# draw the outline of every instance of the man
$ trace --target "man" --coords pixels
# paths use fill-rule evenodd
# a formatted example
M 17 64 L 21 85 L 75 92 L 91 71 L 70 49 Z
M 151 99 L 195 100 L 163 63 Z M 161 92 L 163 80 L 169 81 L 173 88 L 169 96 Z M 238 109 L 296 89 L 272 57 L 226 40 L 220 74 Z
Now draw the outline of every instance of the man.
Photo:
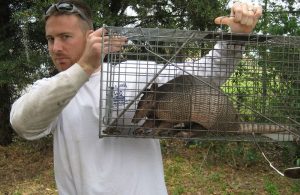
M 55 66 L 60 73 L 52 77 L 37 81 L 29 91 L 18 99 L 12 106 L 11 117 L 11 123 L 16 132 L 21 136 L 29 140 L 38 139 L 52 133 L 54 142 L 54 165 L 57 188 L 60 194 L 73 195 L 77 194 L 82 195 L 96 194 L 123 195 L 162 195 L 167 194 L 164 178 L 162 159 L 159 140 L 153 139 L 113 138 L 98 138 L 99 115 L 100 81 L 100 67 L 105 68 L 106 64 L 101 64 L 103 57 L 109 52 L 118 52 L 127 41 L 125 37 L 116 37 L 109 41 L 105 35 L 106 30 L 102 28 L 94 31 L 92 29 L 91 11 L 83 2 L 76 0 L 62 0 L 48 9 L 45 16 L 45 29 L 49 52 Z M 243 3 L 234 3 L 230 18 L 218 18 L 215 22 L 227 24 L 231 27 L 232 32 L 251 32 L 261 14 L 261 7 Z M 207 70 L 213 69 L 224 70 L 233 66 L 234 60 L 227 60 L 236 56 L 240 56 L 241 47 L 231 46 L 236 50 L 229 52 L 217 49 L 211 53 L 203 60 L 198 63 L 200 68 L 203 64 Z M 216 74 L 207 72 L 219 80 L 230 75 L 224 75 L 226 71 L 220 71 Z M 221 44 L 215 47 L 223 47 Z M 226 58 L 220 58 L 220 54 Z

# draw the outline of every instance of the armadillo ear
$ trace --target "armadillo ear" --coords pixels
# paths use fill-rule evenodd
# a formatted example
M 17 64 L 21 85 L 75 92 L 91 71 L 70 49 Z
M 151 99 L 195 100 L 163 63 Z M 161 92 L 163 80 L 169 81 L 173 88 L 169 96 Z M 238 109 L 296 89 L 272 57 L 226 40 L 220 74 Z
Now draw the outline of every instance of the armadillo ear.
M 151 85 L 150 90 L 151 91 L 156 91 L 158 87 L 158 84 L 155 82 Z

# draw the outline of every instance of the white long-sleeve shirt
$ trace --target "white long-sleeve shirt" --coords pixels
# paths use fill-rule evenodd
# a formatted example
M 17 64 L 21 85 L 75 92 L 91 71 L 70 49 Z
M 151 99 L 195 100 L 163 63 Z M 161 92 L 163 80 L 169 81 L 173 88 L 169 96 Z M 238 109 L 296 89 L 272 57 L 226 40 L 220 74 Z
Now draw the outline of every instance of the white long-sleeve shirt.
M 30 90 L 18 99 L 12 106 L 10 121 L 16 132 L 21 136 L 29 140 L 38 139 L 47 135 L 52 132 L 54 143 L 54 164 L 56 184 L 60 195 L 98 195 L 102 194 L 113 195 L 163 195 L 167 194 L 164 178 L 162 159 L 159 140 L 155 139 L 127 138 L 106 137 L 99 139 L 100 107 L 100 88 L 101 72 L 96 72 L 89 77 L 77 63 L 68 69 L 50 78 L 39 80 L 32 86 Z M 208 55 L 196 62 L 178 64 L 184 71 L 168 67 L 164 71 L 159 77 L 160 82 L 166 82 L 172 78 L 165 75 L 172 73 L 181 74 L 186 71 L 195 75 L 213 77 L 216 83 L 221 85 L 234 70 L 234 66 L 241 57 L 242 49 L 240 45 L 217 44 Z M 150 62 L 128 61 L 114 67 L 129 71 L 128 66 L 136 65 L 140 68 L 130 68 L 130 74 L 134 69 L 138 73 L 142 67 L 149 71 L 143 76 L 138 74 L 133 77 L 128 74 L 120 74 L 120 80 L 127 82 L 125 97 L 135 97 L 137 90 L 131 90 L 137 88 L 141 89 L 151 78 L 146 75 L 153 76 L 159 65 Z M 105 82 L 107 77 L 102 74 L 102 78 Z

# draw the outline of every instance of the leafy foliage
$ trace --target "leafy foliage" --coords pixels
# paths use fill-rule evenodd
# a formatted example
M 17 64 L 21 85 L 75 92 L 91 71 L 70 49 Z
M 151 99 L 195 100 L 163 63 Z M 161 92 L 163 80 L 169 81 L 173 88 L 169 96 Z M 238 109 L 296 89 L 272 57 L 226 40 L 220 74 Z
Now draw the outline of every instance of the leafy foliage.
M 238 105 L 240 114 L 241 112 L 247 121 L 270 122 L 265 118 L 255 114 L 251 111 L 256 111 L 273 120 L 282 123 L 289 123 L 288 116 L 295 120 L 299 120 L 300 103 L 298 97 L 300 96 L 299 91 L 299 86 L 298 82 L 300 75 L 293 72 L 297 69 L 299 65 L 297 65 L 297 55 L 300 51 L 299 48 L 288 48 L 289 45 L 273 44 L 271 45 L 254 46 L 254 47 L 249 46 L 245 53 L 246 58 L 241 62 L 233 76 L 227 83 L 224 90 L 234 95 L 234 100 L 243 105 Z M 251 106 L 251 110 L 247 109 Z
M 0 91 L 1 97 L 0 106 L 2 115 L 0 124 L 6 124 L 0 126 L 0 132 L 8 133 L 9 125 L 8 118 L 10 106 L 12 102 L 26 85 L 41 77 L 49 76 L 54 69 L 47 53 L 47 47 L 44 36 L 44 25 L 42 16 L 47 7 L 52 4 L 55 0 L 45 0 L 39 1 L 29 0 L 25 1 L 13 0 L 9 0 L 0 2 L 0 65 Z M 110 26 L 121 26 L 169 28 L 206 30 L 216 30 L 217 26 L 213 24 L 214 17 L 229 14 L 228 5 L 229 0 L 163 0 L 158 1 L 148 0 L 136 1 L 138 0 L 84 0 L 92 7 L 94 16 L 94 22 L 96 27 L 102 27 L 104 24 Z M 300 35 L 299 20 L 299 7 L 293 6 L 298 1 L 294 0 L 287 0 L 282 3 L 270 0 L 264 0 L 263 4 L 265 11 L 262 21 L 257 27 L 256 32 L 260 32 L 272 34 Z M 298 85 L 294 82 L 290 88 L 289 93 L 296 93 L 292 89 Z M 273 75 L 274 78 L 282 78 L 287 75 L 279 74 L 277 76 Z M 246 93 L 247 91 L 240 91 L 240 93 Z M 294 103 L 298 105 L 299 101 Z M 0 133 L 0 137 L 7 137 L 1 135 Z
M 233 99 L 238 102 L 238 106 L 239 112 L 243 114 L 245 120 L 264 122 L 269 122 L 266 118 L 259 115 L 255 115 L 254 110 L 277 122 L 284 123 L 290 123 L 288 116 L 299 122 L 300 110 L 300 102 L 298 98 L 300 96 L 298 80 L 300 76 L 298 71 L 300 63 L 299 58 L 300 49 L 294 41 L 292 36 L 299 36 L 300 24 L 300 7 L 296 5 L 298 1 L 290 0 L 280 2 L 269 0 L 264 0 L 262 4 L 264 8 L 264 14 L 261 22 L 257 24 L 256 32 L 261 32 L 266 35 L 271 35 L 273 42 L 259 45 L 248 46 L 245 52 L 243 61 L 241 62 L 232 79 L 227 82 L 226 86 L 230 86 L 230 89 L 224 88 L 231 94 L 235 94 Z M 285 39 L 283 35 L 288 35 Z M 274 35 L 281 35 L 277 37 Z M 290 108 L 288 111 L 286 108 Z

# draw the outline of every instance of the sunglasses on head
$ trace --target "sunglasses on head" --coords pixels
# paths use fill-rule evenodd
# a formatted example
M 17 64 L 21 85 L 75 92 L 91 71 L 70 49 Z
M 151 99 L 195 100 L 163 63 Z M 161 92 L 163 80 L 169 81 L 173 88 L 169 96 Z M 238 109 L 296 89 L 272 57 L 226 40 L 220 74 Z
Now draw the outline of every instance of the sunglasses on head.
M 83 20 L 88 21 L 88 20 L 84 13 L 81 11 L 74 5 L 70 3 L 56 3 L 58 4 L 54 4 L 49 7 L 45 14 L 46 17 L 49 17 L 52 13 L 57 12 L 62 12 L 75 13 L 79 15 Z

